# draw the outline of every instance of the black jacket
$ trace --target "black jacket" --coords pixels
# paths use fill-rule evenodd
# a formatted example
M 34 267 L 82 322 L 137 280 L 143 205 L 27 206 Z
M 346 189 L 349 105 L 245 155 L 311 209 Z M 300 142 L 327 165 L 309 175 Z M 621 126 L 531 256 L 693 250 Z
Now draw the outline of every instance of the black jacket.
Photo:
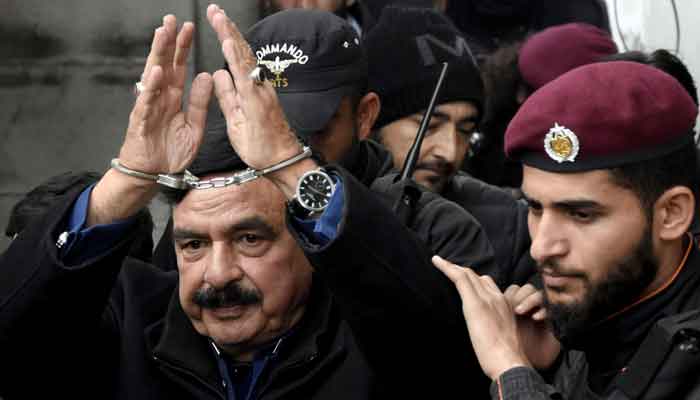
M 3 278 L 0 282 L 0 395 L 11 398 L 117 398 L 140 399 L 176 398 L 221 399 L 225 396 L 216 356 L 207 339 L 196 333 L 181 309 L 176 292 L 176 273 L 163 271 L 126 257 L 131 240 L 129 234 L 105 254 L 72 267 L 62 264 L 55 244 L 75 196 L 27 229 L 13 243 L 0 260 Z M 347 399 L 428 396 L 445 396 L 468 387 L 471 393 L 487 395 L 487 385 L 468 343 L 458 295 L 449 281 L 429 263 L 430 253 L 381 203 L 368 210 L 365 206 L 375 196 L 343 170 L 339 170 L 345 183 L 346 208 L 337 238 L 320 249 L 298 234 L 297 238 L 315 267 L 313 300 L 297 329 L 281 348 L 278 360 L 257 386 L 258 398 Z M 382 230 L 373 226 L 376 220 L 384 221 Z
M 426 190 L 411 221 L 408 225 L 435 252 L 460 265 L 469 265 L 483 274 L 490 274 L 503 289 L 512 283 L 525 284 L 535 272 L 535 264 L 529 254 L 530 239 L 527 224 L 527 204 L 521 200 L 517 200 L 506 190 L 483 182 L 460 171 L 447 184 L 440 196 L 449 202 L 439 201 L 439 197 Z M 392 172 L 393 161 L 389 152 L 374 141 L 365 140 L 351 159 L 354 161 L 345 165 L 356 178 L 376 192 L 383 193 L 390 202 L 397 200 L 391 185 L 399 174 Z M 452 203 L 462 208 L 467 215 L 458 211 Z M 469 242 L 461 238 L 472 238 Z M 482 236 L 489 242 L 483 243 Z
M 700 253 L 693 242 L 690 255 L 684 267 L 670 285 L 654 296 L 634 306 L 620 315 L 605 321 L 570 343 L 578 350 L 570 350 L 563 355 L 546 380 L 531 369 L 517 368 L 506 372 L 491 388 L 492 399 L 533 400 L 557 399 L 576 400 L 609 399 L 618 400 L 685 399 L 689 400 L 700 399 L 700 306 Z
M 217 355 L 209 340 L 196 332 L 181 307 L 177 293 L 177 272 L 166 272 L 132 258 L 124 258 L 134 236 L 132 232 L 106 254 L 77 266 L 68 266 L 59 261 L 55 240 L 63 224 L 70 201 L 49 215 L 44 223 L 33 227 L 18 237 L 0 261 L 4 276 L 0 284 L 0 396 L 9 399 L 20 398 L 225 399 L 225 391 L 217 365 Z M 347 325 L 340 316 L 337 306 L 322 284 L 314 282 L 310 306 L 295 331 L 282 342 L 272 370 L 257 387 L 258 399 L 282 398 L 367 398 L 374 391 L 372 372 L 358 348 Z
M 321 247 L 311 242 L 291 226 L 290 230 L 338 303 L 356 338 L 377 375 L 387 381 L 382 386 L 391 388 L 391 398 L 461 398 L 466 389 L 473 399 L 488 398 L 488 380 L 481 371 L 470 343 L 461 310 L 461 300 L 453 284 L 431 263 L 432 251 L 418 234 L 406 228 L 385 205 L 376 202 L 376 193 L 371 191 L 340 168 L 330 168 L 342 176 L 345 186 L 345 208 L 337 238 Z
M 460 265 L 469 266 L 481 274 L 487 274 L 493 277 L 502 289 L 513 283 L 521 285 L 529 281 L 536 271 L 535 261 L 529 255 L 530 239 L 527 224 L 527 204 L 521 200 L 517 200 L 508 192 L 498 187 L 487 184 L 460 171 L 447 184 L 440 196 L 427 192 L 423 194 L 415 213 L 414 218 L 409 225 L 436 253 Z M 396 177 L 398 173 L 390 173 L 372 183 L 372 190 L 384 193 L 389 191 L 389 187 Z M 455 233 L 464 240 L 454 240 Z M 436 200 L 444 197 L 447 202 Z
M 497 213 L 502 213 L 503 219 L 515 217 L 515 201 L 511 198 L 500 197 L 506 193 L 494 187 L 486 187 L 471 177 L 468 185 L 458 190 L 475 190 L 473 195 L 461 195 L 470 198 L 462 203 L 444 195 L 440 196 L 417 186 L 421 193 L 416 204 L 403 222 L 423 241 L 432 252 L 454 263 L 471 267 L 482 274 L 489 274 L 495 278 L 501 273 L 495 246 L 490 239 L 495 238 L 498 244 L 507 237 L 511 238 L 516 235 L 511 226 L 517 222 L 499 221 Z M 393 171 L 393 161 L 389 152 L 381 145 L 371 140 L 360 141 L 359 147 L 344 165 L 364 185 L 371 188 L 387 205 L 392 206 L 397 202 L 402 188 L 400 183 L 396 184 L 398 174 Z M 480 217 L 493 219 L 493 224 L 501 224 L 502 231 L 487 232 Z M 369 199 L 364 207 L 370 207 L 377 201 Z M 508 253 L 520 249 L 507 248 Z M 475 204 L 481 201 L 489 203 Z M 506 257 L 513 257 L 510 253 Z

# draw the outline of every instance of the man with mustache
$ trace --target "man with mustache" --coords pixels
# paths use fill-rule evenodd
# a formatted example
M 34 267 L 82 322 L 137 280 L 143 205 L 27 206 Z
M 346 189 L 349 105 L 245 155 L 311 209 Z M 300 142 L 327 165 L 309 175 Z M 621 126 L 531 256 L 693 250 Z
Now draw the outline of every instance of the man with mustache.
M 205 288 L 201 288 L 194 293 L 193 302 L 199 306 L 205 308 L 221 308 L 230 307 L 238 305 L 247 305 L 259 303 L 261 299 L 259 291 L 255 289 L 245 289 L 235 283 L 231 283 L 226 285 L 223 289 Z
M 446 395 L 463 385 L 462 373 L 479 368 L 467 343 L 462 340 L 467 331 L 458 313 L 458 299 L 447 280 L 428 263 L 431 252 L 366 186 L 341 167 L 320 164 L 289 127 L 272 82 L 261 78 L 254 52 L 220 7 L 211 4 L 206 15 L 217 34 L 230 70 L 199 74 L 192 83 L 187 107 L 182 106 L 187 63 L 194 27 L 186 22 L 179 30 L 174 16 L 167 15 L 155 35 L 119 156 L 95 186 L 67 194 L 64 201 L 20 233 L 0 261 L 0 352 L 3 358 L 0 386 L 2 398 L 84 397 L 137 399 L 182 398 L 211 399 L 352 399 Z M 134 217 L 158 192 L 159 183 L 177 189 L 166 193 L 173 204 L 173 233 L 178 271 L 169 273 L 126 257 L 134 228 Z M 226 124 L 205 126 L 208 103 L 214 90 Z M 345 26 L 331 35 L 333 47 L 344 53 L 344 33 L 352 29 Z M 468 380 L 474 393 L 486 388 L 477 373 Z M 338 17 L 315 11 L 321 21 L 332 24 Z
M 698 181 L 693 127 L 699 110 L 685 89 L 671 76 L 655 68 L 634 62 L 616 61 L 586 65 L 569 72 L 538 90 L 524 104 L 507 129 L 505 149 L 509 156 L 521 161 L 524 169 L 523 192 L 529 203 L 528 225 L 532 239 L 531 254 L 537 263 L 544 289 L 542 295 L 523 296 L 515 285 L 502 293 L 491 280 L 435 257 L 434 262 L 455 283 L 463 301 L 463 311 L 474 347 L 484 372 L 493 380 L 491 391 L 493 399 L 696 399 L 700 393 L 698 377 L 700 370 L 700 257 L 695 240 L 688 231 L 694 216 Z M 532 313 L 532 306 L 543 300 L 546 311 Z M 560 341 L 564 351 L 557 357 L 554 337 Z
M 494 256 L 500 272 L 497 282 L 504 287 L 511 283 L 527 281 L 533 264 L 527 253 L 529 241 L 525 219 L 527 207 L 524 202 L 517 201 L 506 191 L 478 180 L 459 170 L 471 149 L 473 138 L 478 137 L 477 128 L 484 111 L 484 89 L 479 69 L 465 38 L 443 14 L 434 10 L 390 6 L 385 8 L 377 24 L 365 37 L 369 61 L 369 89 L 378 94 L 381 101 L 381 108 L 373 128 L 375 137 L 392 155 L 394 168 L 400 171 L 413 143 L 424 112 L 444 62 L 449 62 L 449 68 L 421 149 L 413 179 L 427 189 L 457 204 L 474 216 L 481 225 L 494 249 Z

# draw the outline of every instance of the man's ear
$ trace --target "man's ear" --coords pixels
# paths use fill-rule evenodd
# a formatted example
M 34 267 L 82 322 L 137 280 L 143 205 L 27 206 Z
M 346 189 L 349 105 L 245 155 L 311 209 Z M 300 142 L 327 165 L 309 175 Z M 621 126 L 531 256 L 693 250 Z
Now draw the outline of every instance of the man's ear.
M 655 223 L 658 229 L 659 237 L 663 240 L 675 240 L 683 236 L 689 229 L 694 217 L 695 211 L 695 199 L 693 193 L 690 188 L 683 186 L 674 186 L 662 194 L 657 200 L 654 206 Z
M 365 140 L 371 135 L 372 128 L 378 117 L 381 107 L 381 103 L 378 95 L 373 92 L 367 92 L 361 99 L 357 107 L 356 118 L 356 124 L 358 132 L 358 136 L 359 140 Z

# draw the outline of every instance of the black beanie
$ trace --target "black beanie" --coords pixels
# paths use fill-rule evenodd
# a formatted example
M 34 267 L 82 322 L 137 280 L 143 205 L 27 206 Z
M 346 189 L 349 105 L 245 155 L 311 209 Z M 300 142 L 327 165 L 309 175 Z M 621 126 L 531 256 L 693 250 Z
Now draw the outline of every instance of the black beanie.
M 381 17 L 373 29 L 364 38 L 369 64 L 369 89 L 379 95 L 381 102 L 381 112 L 374 127 L 378 129 L 387 124 L 425 109 L 428 105 L 442 67 L 442 62 L 449 62 L 449 68 L 437 104 L 456 101 L 472 101 L 479 111 L 479 117 L 483 112 L 483 85 L 476 62 L 464 37 L 447 17 L 432 9 L 389 6 L 383 10 Z
M 195 158 L 187 170 L 192 174 L 199 178 L 212 174 L 229 173 L 240 171 L 249 168 L 238 155 L 232 146 L 229 140 L 227 130 L 226 121 L 224 116 L 218 105 L 214 105 L 210 110 L 207 117 L 206 127 L 203 138 Z M 173 189 L 168 187 L 160 187 L 161 192 L 165 197 L 166 201 L 171 204 L 176 204 L 180 202 L 188 192 L 188 190 Z M 162 254 L 156 257 L 170 257 L 170 251 L 167 244 L 162 250 Z
M 205 133 L 196 157 L 188 168 L 188 171 L 200 178 L 205 175 L 243 170 L 248 167 L 237 154 L 229 141 L 225 119 L 220 109 L 216 106 L 209 112 Z

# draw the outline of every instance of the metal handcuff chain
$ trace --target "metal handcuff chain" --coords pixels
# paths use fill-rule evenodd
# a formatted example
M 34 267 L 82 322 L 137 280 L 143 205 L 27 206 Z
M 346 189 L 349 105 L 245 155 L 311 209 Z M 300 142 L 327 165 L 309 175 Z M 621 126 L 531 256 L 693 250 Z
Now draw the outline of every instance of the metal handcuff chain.
M 312 151 L 308 145 L 303 145 L 302 150 L 299 154 L 266 168 L 258 170 L 250 168 L 227 177 L 221 177 L 205 180 L 201 180 L 190 172 L 186 170 L 181 174 L 159 174 L 155 175 L 133 170 L 126 167 L 121 164 L 118 158 L 112 159 L 110 166 L 120 172 L 127 175 L 143 179 L 154 181 L 159 184 L 173 189 L 184 190 L 194 189 L 199 190 L 225 187 L 231 185 L 239 185 L 256 179 L 272 172 L 285 168 L 302 160 L 311 157 Z
M 190 189 L 201 189 L 218 188 L 233 185 L 239 185 L 256 179 L 272 172 L 280 170 L 296 163 L 304 159 L 311 157 L 312 151 L 309 146 L 304 145 L 301 152 L 295 156 L 266 168 L 256 170 L 252 168 L 248 168 L 231 176 L 225 177 L 220 177 L 207 180 L 200 180 L 193 175 L 189 174 L 190 180 L 186 182 Z M 188 171 L 186 171 L 185 177 L 187 177 Z

